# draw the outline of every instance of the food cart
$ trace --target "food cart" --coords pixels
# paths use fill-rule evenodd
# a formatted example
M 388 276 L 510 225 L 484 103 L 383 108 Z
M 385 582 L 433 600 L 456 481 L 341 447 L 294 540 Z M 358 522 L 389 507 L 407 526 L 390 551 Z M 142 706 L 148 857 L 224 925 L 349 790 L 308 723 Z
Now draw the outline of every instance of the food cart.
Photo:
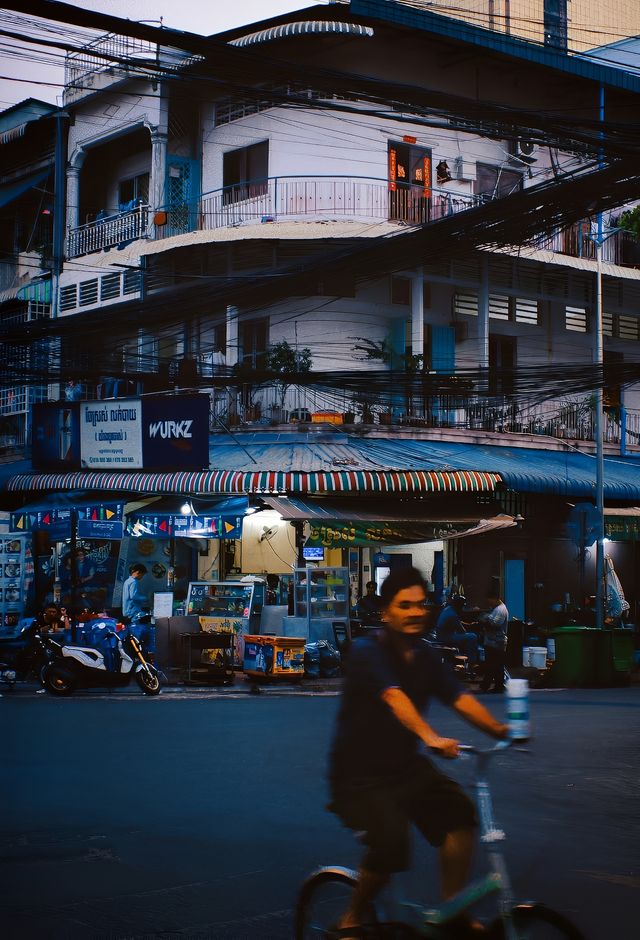
M 197 615 L 202 631 L 210 633 L 233 633 L 235 638 L 234 666 L 242 668 L 244 660 L 244 635 L 259 633 L 260 614 L 264 603 L 265 582 L 254 580 L 250 581 L 216 582 L 204 581 L 190 582 L 188 590 L 186 611 L 187 615 Z

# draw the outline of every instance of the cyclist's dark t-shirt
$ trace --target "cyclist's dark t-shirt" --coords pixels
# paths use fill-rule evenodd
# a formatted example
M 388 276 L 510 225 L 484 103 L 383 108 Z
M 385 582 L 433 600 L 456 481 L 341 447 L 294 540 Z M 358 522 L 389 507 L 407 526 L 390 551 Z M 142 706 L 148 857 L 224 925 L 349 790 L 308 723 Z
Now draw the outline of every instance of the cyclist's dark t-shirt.
M 450 669 L 446 667 L 424 639 L 418 637 L 414 644 L 414 655 L 411 662 L 405 661 L 383 636 L 376 638 L 363 638 L 355 640 L 349 652 L 344 687 L 330 759 L 329 776 L 333 788 L 394 778 L 410 765 L 420 746 L 419 739 L 399 722 L 381 696 L 386 689 L 396 687 L 406 694 L 419 712 L 424 713 L 430 699 L 434 696 L 447 705 L 452 705 L 463 691 Z

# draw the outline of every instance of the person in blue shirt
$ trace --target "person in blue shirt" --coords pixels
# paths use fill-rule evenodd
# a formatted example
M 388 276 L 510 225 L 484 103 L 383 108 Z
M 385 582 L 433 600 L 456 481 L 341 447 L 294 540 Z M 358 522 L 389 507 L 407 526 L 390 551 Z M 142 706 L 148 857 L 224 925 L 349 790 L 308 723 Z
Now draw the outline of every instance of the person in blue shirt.
M 466 629 L 461 620 L 461 616 L 466 600 L 464 596 L 457 594 L 453 594 L 438 616 L 435 629 L 436 641 L 457 647 L 461 652 L 469 657 L 469 661 L 473 664 L 478 663 L 478 635 Z
M 383 628 L 378 636 L 355 639 L 346 662 L 345 681 L 329 763 L 330 807 L 349 828 L 364 832 L 366 849 L 350 904 L 336 925 L 344 937 L 366 917 L 366 910 L 393 872 L 408 869 L 410 860 L 409 832 L 412 822 L 439 853 L 442 895 L 446 901 L 466 885 L 471 865 L 477 823 L 473 803 L 456 782 L 445 775 L 420 750 L 425 746 L 450 759 L 458 756 L 458 741 L 441 735 L 421 716 L 434 696 L 476 727 L 499 740 L 507 736 L 507 725 L 500 722 L 471 694 L 464 691 L 423 636 L 426 627 L 427 587 L 419 571 L 409 568 L 392 573 L 381 586 Z M 469 923 L 468 928 L 481 934 L 481 925 Z
M 136 563 L 131 565 L 129 569 L 130 577 L 126 579 L 123 585 L 122 602 L 122 607 L 123 617 L 134 620 L 149 612 L 149 600 L 146 591 L 144 591 L 140 583 L 147 572 L 147 568 L 142 563 Z

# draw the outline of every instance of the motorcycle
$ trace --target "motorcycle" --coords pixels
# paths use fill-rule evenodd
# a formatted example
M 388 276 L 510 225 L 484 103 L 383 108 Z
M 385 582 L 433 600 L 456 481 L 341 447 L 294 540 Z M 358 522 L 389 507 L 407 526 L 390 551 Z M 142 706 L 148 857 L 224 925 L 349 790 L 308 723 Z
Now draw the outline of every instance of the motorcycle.
M 49 639 L 49 646 L 53 651 L 51 660 L 42 670 L 42 681 L 45 689 L 52 695 L 67 696 L 80 688 L 110 688 L 127 686 L 134 677 L 142 692 L 148 695 L 157 695 L 160 691 L 160 678 L 157 669 L 146 659 L 142 644 L 130 630 L 123 637 L 104 623 L 96 624 L 93 631 L 94 641 L 98 633 L 96 646 L 84 646 L 58 643 Z
M 33 675 L 40 680 L 43 667 L 49 662 L 51 655 L 47 642 L 40 636 L 38 622 L 34 620 L 22 628 L 16 636 L 4 638 L 0 638 L 0 685 L 11 688 L 19 681 L 23 681 Z

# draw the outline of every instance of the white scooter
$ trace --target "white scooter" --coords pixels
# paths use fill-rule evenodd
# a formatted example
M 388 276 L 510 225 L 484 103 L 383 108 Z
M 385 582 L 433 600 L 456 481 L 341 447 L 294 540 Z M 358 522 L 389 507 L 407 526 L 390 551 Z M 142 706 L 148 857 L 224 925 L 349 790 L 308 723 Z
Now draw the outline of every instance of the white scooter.
M 49 648 L 52 653 L 52 659 L 42 670 L 42 681 L 45 689 L 53 695 L 66 696 L 79 688 L 110 688 L 127 686 L 133 675 L 143 693 L 156 696 L 160 690 L 160 679 L 156 668 L 146 660 L 141 643 L 130 631 L 123 638 L 116 632 L 108 628 L 106 624 L 97 624 L 96 627 L 104 627 L 100 648 L 67 644 L 58 644 L 55 640 L 49 639 Z

